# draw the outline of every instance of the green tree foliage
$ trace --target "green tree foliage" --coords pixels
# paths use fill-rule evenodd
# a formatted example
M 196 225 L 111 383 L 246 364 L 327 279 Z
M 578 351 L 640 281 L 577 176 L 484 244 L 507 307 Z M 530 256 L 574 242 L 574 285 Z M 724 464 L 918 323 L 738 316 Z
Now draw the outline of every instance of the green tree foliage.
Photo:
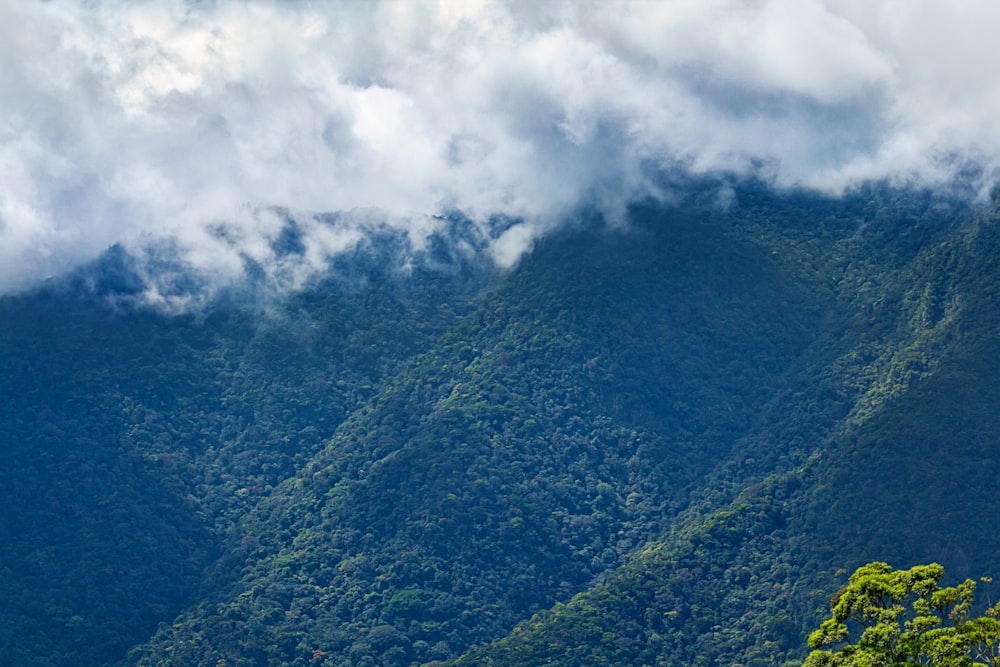
M 167 654 L 174 664 L 191 664 L 203 656 L 250 664 L 260 655 L 277 664 L 309 664 L 316 649 L 327 664 L 348 664 L 367 654 L 381 664 L 408 664 L 453 656 L 472 644 L 494 640 L 533 612 L 569 598 L 659 534 L 691 488 L 719 461 L 781 382 L 784 371 L 809 344 L 821 315 L 816 296 L 785 277 L 767 251 L 729 238 L 720 227 L 684 213 L 672 218 L 667 229 L 649 212 L 627 236 L 593 229 L 543 243 L 500 287 L 383 386 L 382 392 L 343 423 L 323 451 L 246 516 L 238 528 L 260 540 L 254 551 L 232 554 L 221 571 L 241 573 L 228 598 L 189 610 L 131 655 L 138 664 L 159 664 Z M 214 637 L 211 647 L 195 640 L 200 632 Z
M 658 558 L 635 558 L 566 605 L 540 614 L 500 641 L 468 652 L 458 664 L 511 666 L 541 664 L 757 665 L 802 664 L 806 634 L 818 624 L 846 560 L 852 568 L 879 556 L 914 562 L 940 561 L 959 574 L 999 567 L 995 541 L 978 526 L 981 517 L 999 510 L 994 491 L 1000 432 L 1000 384 L 994 370 L 1000 362 L 1000 346 L 996 339 L 1000 227 L 993 212 L 937 216 L 921 197 L 888 200 L 876 191 L 857 210 L 828 206 L 807 197 L 783 199 L 780 206 L 745 207 L 737 212 L 742 231 L 773 251 L 787 271 L 817 285 L 834 284 L 826 324 L 799 366 L 788 373 L 784 390 L 733 447 L 733 455 L 704 481 L 691 505 L 674 522 L 675 531 L 653 545 Z M 845 529 L 844 516 L 863 517 L 862 530 Z M 588 637 L 582 645 L 565 646 L 566 636 Z M 759 484 L 753 477 L 779 472 L 771 481 Z M 567 628 L 596 628 L 601 632 L 567 632 Z M 777 512 L 780 521 L 756 521 Z
M 835 595 L 831 602 L 831 617 L 809 636 L 808 643 L 812 650 L 803 667 L 849 667 L 931 665 L 942 667 L 964 667 L 976 664 L 997 665 L 1000 634 L 1000 606 L 989 608 L 983 617 L 970 618 L 976 584 L 971 578 L 953 587 L 940 586 L 945 569 L 939 564 L 919 565 L 907 570 L 894 570 L 884 562 L 873 562 L 861 567 L 851 576 L 848 584 Z
M 994 211 L 973 211 L 937 194 L 873 186 L 837 199 L 739 184 L 729 209 L 720 209 L 713 187 L 680 194 L 677 206 L 635 208 L 626 229 L 580 228 L 544 239 L 518 267 L 492 284 L 465 272 L 393 274 L 393 247 L 376 242 L 337 262 L 335 278 L 255 312 L 235 307 L 210 310 L 198 318 L 166 317 L 52 291 L 0 299 L 0 648 L 2 665 L 399 665 L 450 660 L 465 665 L 801 665 L 806 636 L 820 621 L 845 568 L 880 557 L 897 562 L 942 562 L 957 576 L 1000 568 L 998 544 L 980 519 L 1000 511 L 993 489 L 1000 460 L 1000 376 L 1000 225 Z
M 450 325 L 473 296 L 444 275 L 417 275 L 397 282 L 374 269 L 332 280 L 260 312 L 224 302 L 201 316 L 164 316 L 148 310 L 119 307 L 79 286 L 53 285 L 34 293 L 0 298 L 0 490 L 0 663 L 14 665 L 111 664 L 194 601 L 206 571 L 220 555 L 239 549 L 244 536 L 232 537 L 233 524 L 273 488 L 315 454 L 349 413 L 379 391 L 381 380 Z M 362 278 L 375 283 L 362 290 L 353 285 Z M 105 280 L 110 268 L 98 266 L 98 277 Z

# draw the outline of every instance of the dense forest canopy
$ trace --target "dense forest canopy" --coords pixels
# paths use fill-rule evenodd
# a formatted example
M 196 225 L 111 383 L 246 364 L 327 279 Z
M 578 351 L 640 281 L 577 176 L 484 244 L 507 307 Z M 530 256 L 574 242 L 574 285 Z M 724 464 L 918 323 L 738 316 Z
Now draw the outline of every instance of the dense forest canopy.
M 382 0 L 320 3 L 273 0 L 34 0 L 0 3 L 0 665 L 310 666 L 739 666 L 875 663 L 965 664 L 992 660 L 993 600 L 967 606 L 972 582 L 1000 571 L 1000 540 L 994 536 L 1000 405 L 1000 77 L 994 76 L 1000 3 L 806 0 L 600 0 Z M 869 583 L 892 592 L 871 598 Z
M 515 268 L 501 272 L 474 251 L 483 241 L 456 214 L 430 244 L 415 247 L 406 235 L 374 225 L 367 240 L 301 289 L 278 295 L 265 277 L 180 314 L 160 311 L 143 299 L 145 262 L 116 246 L 95 263 L 29 292 L 0 298 L 0 464 L 0 663 L 22 665 L 412 665 L 755 665 L 800 664 L 847 571 L 869 562 L 940 562 L 957 582 L 1000 570 L 1000 545 L 982 521 L 995 511 L 1000 355 L 1000 212 L 955 193 L 872 184 L 835 198 L 741 179 L 689 181 L 674 202 L 634 205 L 624 225 L 588 215 L 540 240 Z M 294 219 L 287 218 L 282 252 L 297 253 Z M 176 277 L 175 295 L 196 294 L 198 285 Z

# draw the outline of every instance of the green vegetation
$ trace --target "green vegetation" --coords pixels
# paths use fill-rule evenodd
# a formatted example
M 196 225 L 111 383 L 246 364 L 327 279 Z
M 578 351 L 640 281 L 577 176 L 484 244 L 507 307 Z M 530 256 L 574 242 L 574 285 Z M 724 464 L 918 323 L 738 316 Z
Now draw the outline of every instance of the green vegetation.
M 380 379 L 439 334 L 469 297 L 441 280 L 419 278 L 399 287 L 385 282 L 359 293 L 334 282 L 321 291 L 298 296 L 265 315 L 222 308 L 203 319 L 111 310 L 106 304 L 64 287 L 0 302 L 0 371 L 0 421 L 3 425 L 0 531 L 0 664 L 105 664 L 122 658 L 127 650 L 196 599 L 207 568 L 230 549 L 233 523 L 320 449 L 348 414 L 378 391 Z
M 824 667 L 874 665 L 932 665 L 960 667 L 976 664 L 995 665 L 1000 661 L 1000 624 L 998 607 L 990 607 L 982 617 L 970 618 L 976 583 L 969 578 L 956 586 L 943 588 L 939 584 L 945 569 L 938 564 L 916 566 L 908 570 L 894 570 L 883 562 L 873 562 L 860 568 L 852 575 L 848 584 L 836 594 L 831 602 L 831 617 L 809 636 L 809 646 L 814 649 L 805 662 L 805 667 Z
M 185 665 L 800 665 L 807 641 L 846 572 L 869 561 L 939 562 L 960 578 L 1000 568 L 1000 542 L 982 526 L 1000 506 L 994 495 L 1000 438 L 1000 217 L 933 194 L 877 186 L 834 200 L 799 192 L 781 193 L 742 183 L 730 210 L 714 208 L 714 189 L 695 188 L 676 206 L 636 206 L 625 230 L 591 224 L 547 238 L 510 274 L 497 278 L 467 267 L 393 272 L 394 251 L 374 246 L 342 261 L 328 281 L 262 309 L 234 302 L 191 317 L 168 317 L 121 305 L 81 282 L 0 300 L 0 465 L 0 663 L 21 665 L 98 664 Z M 103 271 L 127 287 L 127 266 Z
M 428 351 L 387 382 L 384 392 L 345 422 L 322 452 L 240 523 L 240 532 L 262 538 L 247 562 L 225 567 L 243 573 L 226 600 L 191 610 L 132 656 L 141 664 L 154 664 L 165 645 L 178 665 L 202 659 L 191 629 L 213 635 L 210 658 L 306 665 L 319 650 L 330 664 L 370 656 L 380 665 L 448 658 L 470 644 L 495 638 L 530 613 L 567 598 L 660 533 L 663 517 L 674 515 L 689 489 L 719 461 L 763 404 L 781 374 L 810 341 L 810 326 L 821 316 L 812 296 L 784 284 L 761 249 L 725 241 L 718 229 L 693 219 L 676 219 L 669 235 L 652 227 L 622 238 L 597 230 L 550 242 Z M 690 358 L 691 349 L 702 350 L 705 357 Z

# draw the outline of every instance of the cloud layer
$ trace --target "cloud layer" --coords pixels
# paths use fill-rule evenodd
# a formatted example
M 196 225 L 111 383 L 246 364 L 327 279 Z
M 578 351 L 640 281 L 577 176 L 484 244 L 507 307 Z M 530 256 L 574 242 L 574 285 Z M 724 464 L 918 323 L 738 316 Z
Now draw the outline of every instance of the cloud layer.
M 993 73 L 1000 5 L 992 1 L 924 2 L 913 0 L 679 0 L 659 2 L 550 2 L 466 0 L 303 3 L 265 1 L 26 1 L 0 5 L 0 292 L 16 290 L 85 261 L 117 241 L 135 249 L 169 240 L 188 267 L 223 280 L 238 278 L 248 257 L 268 267 L 281 226 L 269 207 L 285 207 L 300 223 L 304 246 L 296 281 L 322 269 L 328 257 L 357 242 L 361 221 L 379 220 L 406 229 L 417 241 L 434 227 L 434 216 L 456 210 L 478 222 L 499 215 L 524 221 L 492 242 L 497 263 L 510 264 L 535 237 L 584 205 L 615 218 L 633 198 L 658 195 L 655 172 L 680 165 L 690 171 L 768 169 L 778 182 L 835 190 L 869 177 L 943 182 L 963 160 L 985 167 L 984 188 L 1000 162 L 1000 78 Z M 312 216 L 322 212 L 343 212 L 336 226 Z

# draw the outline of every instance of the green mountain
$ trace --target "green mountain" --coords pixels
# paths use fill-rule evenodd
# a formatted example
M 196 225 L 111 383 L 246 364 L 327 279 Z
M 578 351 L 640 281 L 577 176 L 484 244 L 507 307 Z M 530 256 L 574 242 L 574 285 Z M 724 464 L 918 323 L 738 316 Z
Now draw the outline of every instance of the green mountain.
M 0 302 L 3 448 L 0 566 L 0 661 L 6 664 L 271 665 L 670 665 L 797 664 L 805 655 L 805 638 L 852 567 L 876 558 L 902 566 L 936 559 L 956 578 L 1000 572 L 1000 544 L 983 520 L 994 512 L 1000 319 L 997 212 L 944 194 L 874 185 L 837 199 L 744 183 L 691 186 L 675 203 L 636 206 L 621 229 L 586 221 L 545 238 L 510 274 L 494 276 L 440 238 L 404 273 L 401 239 L 376 235 L 322 282 L 284 299 L 232 293 L 198 315 L 167 316 L 133 305 L 142 287 L 120 249 L 71 280 Z
M 869 560 L 946 563 L 955 578 L 995 573 L 1000 555 L 996 541 L 984 534 L 984 519 L 998 510 L 995 489 L 1000 425 L 994 406 L 999 398 L 996 270 L 998 233 L 995 214 L 960 216 L 961 222 L 928 216 L 902 227 L 890 207 L 888 219 L 872 218 L 836 242 L 820 273 L 837 286 L 834 307 L 843 313 L 802 360 L 806 365 L 757 432 L 747 434 L 734 457 L 708 477 L 702 495 L 681 515 L 670 535 L 653 542 L 594 587 L 516 627 L 508 637 L 463 655 L 457 665 L 753 665 L 802 664 L 804 639 L 849 571 Z M 920 245 L 892 247 L 887 236 L 892 232 L 924 235 Z M 739 491 L 727 502 L 719 487 Z

